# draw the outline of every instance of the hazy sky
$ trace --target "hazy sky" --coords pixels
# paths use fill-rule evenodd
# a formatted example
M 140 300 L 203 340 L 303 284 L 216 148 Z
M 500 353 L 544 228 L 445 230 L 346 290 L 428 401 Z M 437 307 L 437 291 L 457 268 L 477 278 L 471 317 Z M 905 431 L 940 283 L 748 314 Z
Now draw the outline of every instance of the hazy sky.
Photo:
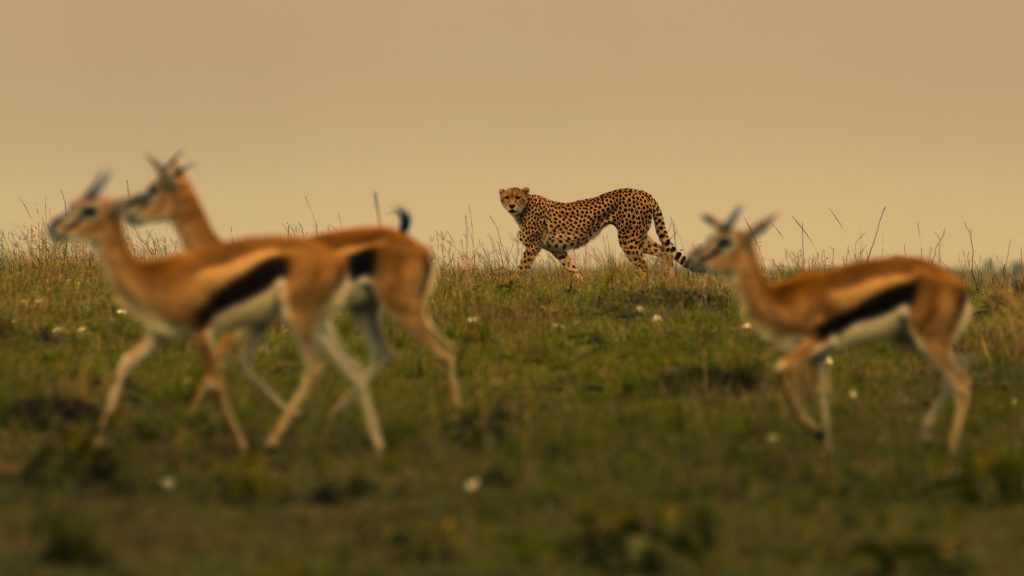
M 1008 247 L 1016 260 L 1024 243 L 1024 3 L 1012 1 L 731 1 L 610 2 L 588 1 L 237 1 L 39 0 L 3 2 L 0 19 L 0 229 L 17 229 L 62 206 L 60 191 L 75 196 L 101 166 L 115 170 L 116 190 L 142 187 L 152 176 L 141 155 L 149 151 L 164 157 L 180 147 L 195 164 L 194 181 L 217 229 L 224 235 L 282 231 L 285 222 L 313 227 L 306 197 L 321 225 L 374 223 L 372 192 L 378 191 L 383 209 L 402 204 L 412 212 L 418 238 L 443 229 L 460 238 L 471 209 L 478 236 L 515 234 L 515 222 L 498 206 L 497 189 L 517 184 L 558 201 L 588 197 L 619 187 L 643 187 L 656 197 L 686 246 L 706 236 L 700 212 L 722 213 L 741 202 L 753 218 L 775 210 L 783 237 L 771 233 L 765 247 L 772 258 L 801 247 L 795 218 L 803 222 L 818 248 L 848 249 L 863 232 L 869 244 L 881 209 L 887 207 L 875 252 L 918 254 L 946 229 L 943 258 L 954 264 L 968 247 L 965 223 L 973 228 L 976 252 L 1003 261 Z

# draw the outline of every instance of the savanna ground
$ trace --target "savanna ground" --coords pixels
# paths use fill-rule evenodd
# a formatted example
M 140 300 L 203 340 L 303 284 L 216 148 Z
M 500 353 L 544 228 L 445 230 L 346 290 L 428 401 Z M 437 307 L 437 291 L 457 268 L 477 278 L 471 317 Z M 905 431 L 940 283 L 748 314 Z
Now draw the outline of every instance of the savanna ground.
M 839 354 L 834 369 L 837 454 L 827 459 L 789 417 L 768 374 L 776 353 L 742 325 L 725 282 L 684 272 L 636 278 L 629 268 L 609 264 L 572 283 L 560 270 L 543 266 L 520 280 L 507 271 L 508 258 L 471 264 L 443 257 L 432 305 L 438 324 L 458 345 L 468 411 L 456 418 L 447 405 L 442 367 L 425 349 L 388 324 L 395 355 L 373 388 L 390 445 L 381 458 L 370 452 L 353 406 L 332 422 L 325 410 L 347 383 L 330 371 L 279 452 L 239 457 L 212 401 L 190 418 L 184 409 L 200 368 L 191 344 L 166 345 L 134 373 L 105 451 L 88 449 L 98 406 L 119 353 L 141 334 L 135 322 L 119 313 L 88 250 L 53 245 L 35 235 L 7 236 L 0 250 L 0 574 L 19 574 L 610 574 L 635 573 L 747 575 L 1022 574 L 1024 566 L 1024 280 L 1019 270 L 964 270 L 977 311 L 974 323 L 958 347 L 977 385 L 961 454 L 955 457 L 917 442 L 918 421 L 938 388 L 938 376 L 910 349 L 876 344 Z M 256 366 L 284 393 L 293 386 L 299 369 L 287 332 L 277 328 L 256 355 Z M 232 393 L 251 438 L 259 441 L 277 413 L 234 369 Z M 362 342 L 341 317 L 350 345 L 363 354 Z

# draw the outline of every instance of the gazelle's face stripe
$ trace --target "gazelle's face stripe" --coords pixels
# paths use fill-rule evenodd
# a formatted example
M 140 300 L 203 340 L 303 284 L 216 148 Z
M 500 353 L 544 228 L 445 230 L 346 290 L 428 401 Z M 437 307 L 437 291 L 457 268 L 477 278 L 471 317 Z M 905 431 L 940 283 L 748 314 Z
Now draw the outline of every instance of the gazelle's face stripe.
M 909 303 L 913 300 L 916 290 L 916 284 L 911 283 L 895 286 L 882 292 L 878 293 L 851 310 L 828 319 L 827 321 L 815 328 L 815 332 L 820 338 L 825 338 L 835 333 L 842 331 L 854 323 L 885 314 L 898 306 Z
M 288 270 L 288 262 L 287 258 L 280 256 L 265 260 L 225 286 L 211 297 L 208 302 L 197 311 L 195 321 L 195 327 L 204 327 L 217 312 L 261 292 L 269 286 L 278 278 L 287 274 Z

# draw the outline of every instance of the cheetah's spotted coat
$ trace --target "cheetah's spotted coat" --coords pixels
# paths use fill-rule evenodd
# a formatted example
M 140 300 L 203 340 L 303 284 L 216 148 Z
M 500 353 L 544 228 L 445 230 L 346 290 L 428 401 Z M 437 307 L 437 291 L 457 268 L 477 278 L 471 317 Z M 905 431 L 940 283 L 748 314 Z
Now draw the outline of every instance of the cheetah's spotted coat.
M 552 253 L 566 269 L 575 275 L 580 276 L 568 251 L 583 246 L 596 236 L 605 226 L 612 225 L 618 230 L 618 242 L 629 260 L 641 271 L 647 269 L 642 256 L 671 253 L 675 262 L 684 265 L 687 257 L 673 245 L 659 206 L 650 193 L 635 189 L 618 189 L 593 198 L 563 203 L 529 193 L 529 188 L 512 188 L 499 190 L 501 205 L 512 215 L 519 225 L 519 240 L 524 243 L 525 250 L 519 268 L 521 272 L 530 268 L 542 248 Z M 653 220 L 660 244 L 647 235 Z

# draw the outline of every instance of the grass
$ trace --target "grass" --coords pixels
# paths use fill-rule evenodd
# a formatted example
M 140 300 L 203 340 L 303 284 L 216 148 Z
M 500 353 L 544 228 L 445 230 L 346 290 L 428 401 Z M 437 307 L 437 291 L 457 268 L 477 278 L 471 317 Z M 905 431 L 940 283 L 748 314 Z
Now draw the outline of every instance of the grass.
M 636 278 L 630 270 L 611 263 L 588 271 L 583 282 L 572 283 L 560 270 L 542 266 L 523 279 L 511 275 L 507 254 L 468 262 L 444 252 L 432 306 L 438 323 L 457 344 L 469 409 L 460 419 L 448 411 L 442 368 L 428 352 L 389 324 L 395 354 L 374 388 L 390 449 L 382 458 L 371 454 L 353 408 L 329 422 L 325 410 L 346 384 L 333 372 L 319 383 L 308 409 L 278 453 L 239 457 L 212 402 L 190 419 L 184 409 L 200 367 L 187 344 L 167 345 L 136 370 L 112 429 L 109 450 L 87 449 L 100 401 L 118 354 L 141 334 L 135 322 L 117 313 L 102 276 L 87 249 L 7 234 L 0 243 L 0 536 L 0 574 L 760 574 L 1016 574 L 1024 528 L 1024 280 L 1019 269 L 973 268 L 965 273 L 978 312 L 959 348 L 977 384 L 961 455 L 953 458 L 916 442 L 917 423 L 938 387 L 938 376 L 911 351 L 890 345 L 871 345 L 837 355 L 834 370 L 837 455 L 825 459 L 785 412 L 767 373 L 776 353 L 740 324 L 735 300 L 720 280 L 683 273 Z M 295 383 L 298 366 L 287 332 L 273 329 L 257 355 L 256 366 L 284 393 Z M 252 439 L 262 438 L 276 414 L 270 405 L 234 371 L 233 396 Z M 362 343 L 342 317 L 346 339 L 362 354 Z

